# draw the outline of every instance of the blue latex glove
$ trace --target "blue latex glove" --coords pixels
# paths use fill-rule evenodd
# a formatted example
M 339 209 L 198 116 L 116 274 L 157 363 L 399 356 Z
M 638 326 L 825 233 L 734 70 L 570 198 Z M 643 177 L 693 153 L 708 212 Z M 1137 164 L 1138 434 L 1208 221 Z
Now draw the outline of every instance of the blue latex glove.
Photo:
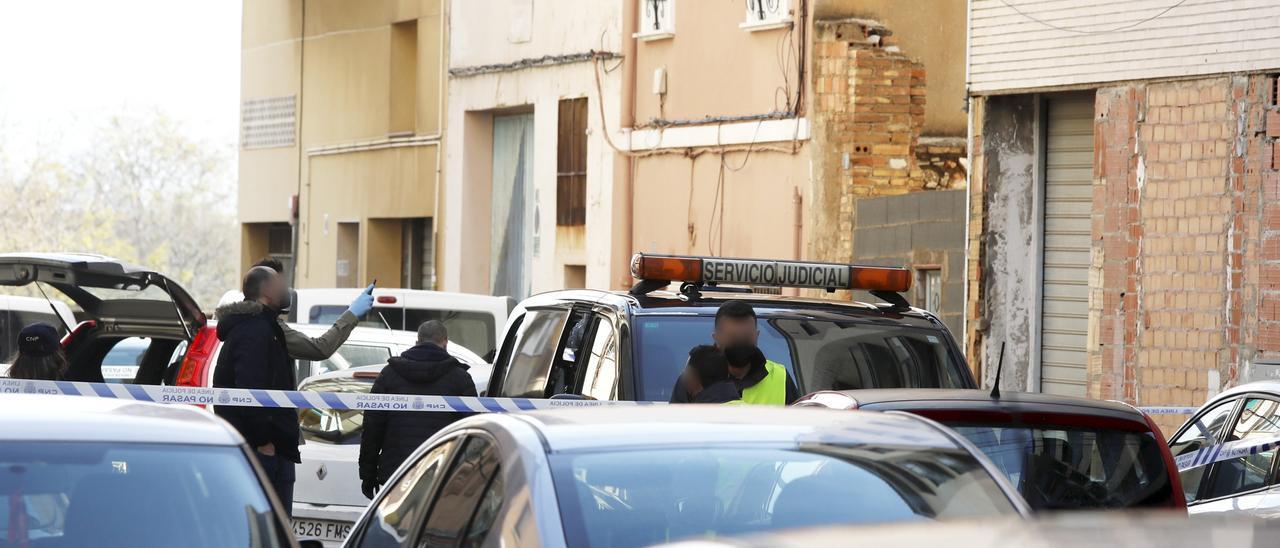
M 350 305 L 348 310 L 353 313 L 356 317 L 361 317 L 368 313 L 372 308 L 374 303 L 374 297 L 371 295 L 375 285 L 370 284 Z

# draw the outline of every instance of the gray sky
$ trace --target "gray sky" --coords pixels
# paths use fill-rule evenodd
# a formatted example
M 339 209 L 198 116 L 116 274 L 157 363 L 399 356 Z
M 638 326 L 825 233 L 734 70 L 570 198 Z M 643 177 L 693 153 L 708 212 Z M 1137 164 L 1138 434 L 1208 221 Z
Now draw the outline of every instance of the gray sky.
M 126 111 L 157 109 L 184 123 L 193 137 L 235 143 L 238 123 L 241 0 L 16 0 L 0 2 L 0 146 L 12 160 L 28 159 L 40 142 L 62 147 L 87 147 L 87 135 L 108 115 Z

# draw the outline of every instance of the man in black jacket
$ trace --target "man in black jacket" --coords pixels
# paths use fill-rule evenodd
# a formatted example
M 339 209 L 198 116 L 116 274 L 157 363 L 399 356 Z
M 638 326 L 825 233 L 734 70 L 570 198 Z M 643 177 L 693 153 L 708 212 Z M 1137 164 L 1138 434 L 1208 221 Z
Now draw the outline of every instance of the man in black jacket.
M 226 388 L 294 390 L 296 386 L 294 371 L 282 331 L 276 319 L 280 310 L 289 307 L 290 294 L 281 276 L 269 267 L 253 267 L 245 276 L 242 287 L 245 300 L 219 307 L 217 333 L 223 344 L 213 378 L 213 387 Z M 216 406 L 214 411 L 238 430 L 255 453 L 286 512 L 291 512 L 296 463 L 300 462 L 299 443 L 300 430 L 297 412 L 291 408 L 264 408 Z
M 397 357 L 392 357 L 376 379 L 370 393 L 446 396 L 476 396 L 475 384 L 467 371 L 469 367 L 451 356 L 446 350 L 448 344 L 447 331 L 442 321 L 430 320 L 419 327 L 417 345 Z M 359 466 L 363 494 L 372 499 L 378 486 L 383 485 L 413 451 L 434 434 L 450 424 L 474 413 L 440 412 L 389 411 L 365 410 L 364 414 Z

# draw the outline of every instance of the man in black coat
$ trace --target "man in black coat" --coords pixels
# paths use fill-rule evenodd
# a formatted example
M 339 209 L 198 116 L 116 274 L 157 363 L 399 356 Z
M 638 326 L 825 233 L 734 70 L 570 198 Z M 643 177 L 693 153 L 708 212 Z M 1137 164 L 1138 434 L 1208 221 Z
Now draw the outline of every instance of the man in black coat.
M 213 378 L 213 387 L 225 388 L 293 390 L 296 386 L 294 368 L 286 346 L 285 337 L 277 321 L 278 312 L 289 306 L 290 294 L 282 277 L 271 268 L 253 267 L 245 276 L 242 287 L 245 300 L 219 307 L 217 333 L 223 344 Z M 300 432 L 297 410 L 290 408 L 268 408 L 216 406 L 214 411 L 238 430 L 255 453 L 286 512 L 291 512 L 296 463 L 300 462 L 299 442 Z
M 468 366 L 451 356 L 446 350 L 448 344 L 447 331 L 442 321 L 430 320 L 419 327 L 417 345 L 397 357 L 392 357 L 376 379 L 370 392 L 387 394 L 447 396 L 476 396 L 475 384 L 467 372 Z M 452 423 L 474 413 L 440 412 L 389 411 L 365 410 L 364 414 L 359 466 L 363 494 L 372 499 L 378 486 L 386 483 L 389 478 L 411 453 L 435 433 Z

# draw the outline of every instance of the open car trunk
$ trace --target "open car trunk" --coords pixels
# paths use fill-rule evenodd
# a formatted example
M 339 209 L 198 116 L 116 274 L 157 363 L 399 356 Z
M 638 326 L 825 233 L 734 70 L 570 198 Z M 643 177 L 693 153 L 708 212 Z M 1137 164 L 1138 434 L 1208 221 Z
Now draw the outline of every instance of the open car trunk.
M 158 273 L 104 256 L 72 253 L 0 253 L 0 286 L 26 286 L 37 282 L 40 291 L 51 297 L 50 287 L 68 298 L 83 310 L 89 321 L 73 327 L 72 335 L 64 339 L 69 365 L 67 380 L 102 382 L 102 360 L 116 343 L 128 337 L 145 337 L 152 341 L 142 358 L 136 382 L 140 384 L 160 384 L 173 358 L 207 320 L 198 305 L 181 286 Z

